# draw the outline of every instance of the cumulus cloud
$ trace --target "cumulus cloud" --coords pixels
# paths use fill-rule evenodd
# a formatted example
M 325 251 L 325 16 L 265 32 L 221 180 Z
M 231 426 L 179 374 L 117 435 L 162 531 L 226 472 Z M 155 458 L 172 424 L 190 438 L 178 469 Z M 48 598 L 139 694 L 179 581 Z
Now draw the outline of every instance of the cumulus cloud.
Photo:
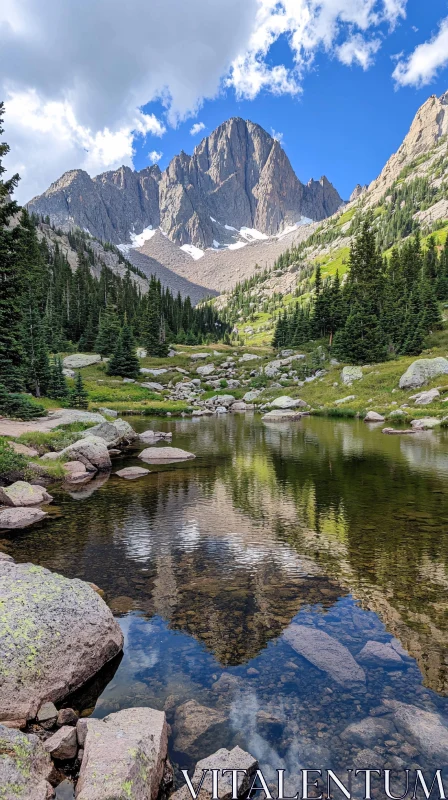
M 205 129 L 205 124 L 202 122 L 198 122 L 193 125 L 190 130 L 190 135 L 195 136 Z
M 405 16 L 407 0 L 243 0 L 150 0 L 90 0 L 88 13 L 79 13 L 79 0 L 2 0 L 0 7 L 0 94 L 6 105 L 5 129 L 12 151 L 7 160 L 8 169 L 21 171 L 22 179 L 18 199 L 24 201 L 42 191 L 66 169 L 81 167 L 93 173 L 132 163 L 135 137 L 161 137 L 167 127 L 196 114 L 204 100 L 215 98 L 224 87 L 233 87 L 237 98 L 253 99 L 261 92 L 298 95 L 304 74 L 320 49 L 346 63 L 368 69 L 379 46 L 378 31 L 384 34 Z M 270 49 L 281 37 L 290 45 L 285 63 L 272 63 Z M 159 117 L 143 111 L 151 102 L 160 100 L 165 110 Z
M 284 134 L 282 132 L 278 132 L 273 128 L 271 128 L 271 132 L 272 138 L 280 143 L 282 143 Z
M 148 157 L 152 164 L 154 164 L 158 163 L 161 159 L 163 155 L 163 152 L 155 150 L 152 150 L 148 155 Z
M 398 63 L 393 73 L 396 84 L 402 86 L 413 86 L 420 87 L 429 84 L 436 76 L 439 70 L 448 64 L 448 16 L 441 21 L 437 32 L 430 41 L 418 45 L 410 56 Z

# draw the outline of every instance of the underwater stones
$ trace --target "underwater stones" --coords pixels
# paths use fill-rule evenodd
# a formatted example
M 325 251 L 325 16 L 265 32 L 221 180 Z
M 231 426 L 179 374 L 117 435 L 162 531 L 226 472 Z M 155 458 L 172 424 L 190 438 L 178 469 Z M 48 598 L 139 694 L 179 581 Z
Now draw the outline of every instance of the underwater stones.
M 361 366 L 347 366 L 342 369 L 341 376 L 342 382 L 346 385 L 351 385 L 352 381 L 363 379 L 363 374 Z
M 295 399 L 288 396 L 280 396 L 271 402 L 271 408 L 278 409 L 285 409 L 306 408 L 308 403 L 300 399 Z
M 44 746 L 45 750 L 49 753 L 52 758 L 63 761 L 72 759 L 76 757 L 78 747 L 77 742 L 76 728 L 67 725 L 60 727 L 58 731 L 45 741 Z
M 369 423 L 384 422 L 385 418 L 381 415 L 378 413 L 374 411 L 369 411 L 366 415 L 364 419 L 364 422 Z
M 139 467 L 128 467 L 120 470 L 115 473 L 119 477 L 121 477 L 130 480 L 134 480 L 149 474 L 149 470 Z
M 194 459 L 196 456 L 190 452 L 182 450 L 181 448 L 169 447 L 146 448 L 139 454 L 139 458 L 150 463 L 170 463 Z
M 101 362 L 101 355 L 97 354 L 84 354 L 76 353 L 78 354 L 69 355 L 63 359 L 63 364 L 64 368 L 75 370 L 95 364 Z
M 22 507 L 34 506 L 45 503 L 50 503 L 53 499 L 51 495 L 47 493 L 43 487 L 30 484 L 24 481 L 17 481 L 8 487 L 0 487 L 0 503 L 17 508 Z
M 448 359 L 441 357 L 430 359 L 419 359 L 413 362 L 401 377 L 399 383 L 400 389 L 417 388 L 423 385 L 433 378 L 443 374 L 448 374 Z
M 282 636 L 295 651 L 319 669 L 326 673 L 339 684 L 346 687 L 354 687 L 364 685 L 366 678 L 363 668 L 357 663 L 348 649 L 333 637 L 320 629 L 292 623 Z
M 109 715 L 102 720 L 94 719 L 86 720 L 86 732 L 83 758 L 76 793 L 77 800 L 107 800 L 130 797 L 134 800 L 156 800 L 163 777 L 167 759 L 168 731 L 164 712 L 148 708 L 130 708 Z
M 447 720 L 442 718 L 439 714 L 424 710 L 414 705 L 410 705 L 393 700 L 384 700 L 385 704 L 392 710 L 394 723 L 398 730 L 407 737 L 411 737 L 415 742 L 421 755 L 430 759 L 439 761 L 445 765 L 448 761 L 448 727 Z
M 53 770 L 53 766 L 50 758 L 43 745 L 36 735 L 27 735 L 16 730 L 0 725 L 0 795 L 3 800 L 47 800 L 54 795 L 49 779 Z
M 31 507 L 25 507 L 15 508 L 9 507 L 0 509 L 0 530 L 20 530 L 28 527 L 42 520 L 49 515 L 44 511 L 39 508 Z
M 200 705 L 196 700 L 190 700 L 177 708 L 174 725 L 175 732 L 174 749 L 179 752 L 186 753 L 190 755 L 198 755 L 200 751 L 197 744 L 199 739 L 205 734 L 209 734 L 215 737 L 218 733 L 220 728 L 227 722 L 228 718 L 224 712 L 216 709 Z
M 3 667 L 0 677 L 0 720 L 34 719 L 43 701 L 60 701 L 92 677 L 111 659 L 120 652 L 123 646 L 123 635 L 109 608 L 87 583 L 77 579 L 71 580 L 38 566 L 0 561 L 0 594 L 5 605 L 0 622 L 0 661 Z
M 376 666 L 386 669 L 388 668 L 395 669 L 405 666 L 401 657 L 391 644 L 387 644 L 371 640 L 369 640 L 362 649 L 358 655 L 358 661 L 367 665 Z
M 394 725 L 388 717 L 367 717 L 362 720 L 351 724 L 344 729 L 341 734 L 341 738 L 349 742 L 353 742 L 370 748 L 395 732 Z
M 219 781 L 219 794 L 220 800 L 232 800 L 232 774 L 222 775 L 222 770 L 242 770 L 237 775 L 237 798 L 242 797 L 246 795 L 251 785 L 253 777 L 258 767 L 258 762 L 253 756 L 237 746 L 230 750 L 222 748 L 215 753 L 197 762 L 192 779 L 193 786 L 197 786 L 202 776 L 204 770 L 208 770 L 200 794 L 201 800 L 209 800 L 213 797 L 212 782 L 212 769 L 218 769 L 220 774 Z M 186 784 L 170 796 L 172 800 L 191 800 L 191 795 Z

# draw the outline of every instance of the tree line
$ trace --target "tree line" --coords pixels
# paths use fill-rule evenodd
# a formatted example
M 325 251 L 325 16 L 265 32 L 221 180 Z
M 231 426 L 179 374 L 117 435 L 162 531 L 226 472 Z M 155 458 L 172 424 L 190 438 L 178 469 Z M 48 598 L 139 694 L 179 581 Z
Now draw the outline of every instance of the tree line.
M 395 247 L 388 258 L 383 256 L 376 240 L 372 217 L 369 213 L 364 219 L 351 247 L 346 279 L 342 283 L 338 275 L 322 280 L 320 267 L 316 268 L 314 296 L 308 305 L 296 303 L 291 311 L 284 311 L 277 321 L 272 344 L 276 348 L 302 345 L 312 340 L 327 338 L 333 355 L 343 361 L 358 364 L 383 361 L 398 355 L 418 355 L 423 349 L 426 335 L 442 327 L 439 301 L 448 301 L 448 237 L 439 253 L 434 235 L 429 238 L 427 246 L 423 249 L 419 230 L 399 248 Z

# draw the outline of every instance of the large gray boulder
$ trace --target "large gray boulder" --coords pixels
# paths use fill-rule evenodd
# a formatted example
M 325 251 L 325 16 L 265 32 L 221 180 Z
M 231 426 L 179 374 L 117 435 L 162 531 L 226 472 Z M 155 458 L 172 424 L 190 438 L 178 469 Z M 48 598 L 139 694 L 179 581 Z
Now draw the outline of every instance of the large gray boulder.
M 38 566 L 0 560 L 0 596 L 3 602 L 0 625 L 0 720 L 33 719 L 44 701 L 57 702 L 82 685 L 93 676 L 111 659 L 121 651 L 123 644 L 123 635 L 109 608 L 89 584 L 77 579 L 71 580 Z
M 87 720 L 87 732 L 84 745 L 84 753 L 76 793 L 77 800 L 123 800 L 128 797 L 134 800 L 156 800 L 163 777 L 167 758 L 168 731 L 164 712 L 148 708 L 130 708 L 109 715 L 102 720 L 92 719 Z
M 81 434 L 82 439 L 91 436 L 102 438 L 107 443 L 108 447 L 116 447 L 123 444 L 127 444 L 133 442 L 138 438 L 138 434 L 134 430 L 128 422 L 120 418 L 112 422 L 103 422 L 89 429 Z
M 377 412 L 370 410 L 372 411 L 368 411 L 364 419 L 364 422 L 369 423 L 375 423 L 384 422 L 385 418 Z
M 437 388 L 421 392 L 415 395 L 412 395 L 409 399 L 414 401 L 415 405 L 422 405 L 420 406 L 428 405 L 440 397 L 440 392 Z
M 346 385 L 351 385 L 353 381 L 363 379 L 363 374 L 361 366 L 347 366 L 342 369 L 341 376 L 342 382 Z
M 10 729 L 0 724 L 0 794 L 1 800 L 47 800 L 54 797 L 54 792 L 49 782 L 53 767 L 50 757 L 38 737 L 34 734 L 26 735 L 17 730 Z
M 82 354 L 78 353 L 78 354 L 69 355 L 63 359 L 63 365 L 65 368 L 74 370 L 89 366 L 101 362 L 101 355 L 97 354 Z
M 367 665 L 379 667 L 383 669 L 399 669 L 405 666 L 403 660 L 397 651 L 391 644 L 378 642 L 373 640 L 369 640 L 362 649 L 358 656 L 358 661 Z
M 228 716 L 224 711 L 199 704 L 196 700 L 190 700 L 178 707 L 176 712 L 174 726 L 175 736 L 174 747 L 176 751 L 188 754 L 196 758 L 200 753 L 204 735 L 209 735 L 214 741 L 221 727 L 228 723 Z
M 292 623 L 283 634 L 284 638 L 295 651 L 319 669 L 328 674 L 331 678 L 344 687 L 354 687 L 365 684 L 366 677 L 363 669 L 356 661 L 348 649 L 336 639 L 320 629 Z
M 301 399 L 295 399 L 288 396 L 280 396 L 272 401 L 270 405 L 275 409 L 286 409 L 305 408 L 307 407 L 307 403 Z
M 19 530 L 24 529 L 44 519 L 48 514 L 40 509 L 35 507 L 21 508 L 16 508 L 9 507 L 0 509 L 0 530 Z
M 267 422 L 284 422 L 300 420 L 304 414 L 300 411 L 292 409 L 280 410 L 282 409 L 273 409 L 266 414 L 262 416 L 262 421 Z
M 0 487 L 0 503 L 17 508 L 37 505 L 51 502 L 53 498 L 43 487 L 30 484 L 24 481 L 17 481 L 8 487 Z
M 197 374 L 201 375 L 201 376 L 205 377 L 215 372 L 215 366 L 212 364 L 206 364 L 208 365 L 199 366 L 196 370 Z
M 394 725 L 406 736 L 414 740 L 419 751 L 419 755 L 435 761 L 444 767 L 448 762 L 448 719 L 442 717 L 436 713 L 424 710 L 416 706 L 385 699 L 384 703 L 392 709 Z
M 448 374 L 448 360 L 442 357 L 438 357 L 433 359 L 419 359 L 413 362 L 399 380 L 399 386 L 401 389 L 418 388 L 437 376 L 444 374 Z
M 67 457 L 70 460 L 74 460 L 82 462 L 88 471 L 105 471 L 110 470 L 112 465 L 106 441 L 102 438 L 92 435 L 89 430 L 86 436 L 61 451 L 59 455 Z
M 90 423 L 98 423 L 105 422 L 106 420 L 102 413 L 97 412 L 93 412 L 77 409 L 61 409 L 48 412 L 48 418 L 52 420 L 58 420 L 58 425 L 68 425 L 77 422 Z
M 222 770 L 244 770 L 245 774 L 241 772 L 237 774 L 237 798 L 244 797 L 248 791 L 258 766 L 257 759 L 237 746 L 230 750 L 222 748 L 215 753 L 197 762 L 191 782 L 196 787 L 200 781 L 204 770 L 209 770 L 201 787 L 200 800 L 212 800 L 213 793 L 212 786 L 212 769 L 219 769 L 219 800 L 232 800 L 232 774 L 222 775 Z M 186 784 L 170 796 L 170 800 L 191 800 L 191 795 Z
M 139 458 L 150 463 L 169 463 L 194 459 L 197 456 L 187 451 L 185 451 L 179 448 L 171 447 L 151 447 L 145 449 L 139 454 Z

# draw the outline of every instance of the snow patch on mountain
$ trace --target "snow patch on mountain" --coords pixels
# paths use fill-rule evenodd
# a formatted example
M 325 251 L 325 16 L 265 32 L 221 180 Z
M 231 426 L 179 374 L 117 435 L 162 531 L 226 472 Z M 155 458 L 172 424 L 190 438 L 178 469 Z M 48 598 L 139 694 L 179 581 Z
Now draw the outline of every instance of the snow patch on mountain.
M 179 248 L 191 256 L 194 260 L 198 260 L 204 256 L 204 251 L 197 247 L 191 244 L 184 244 Z

